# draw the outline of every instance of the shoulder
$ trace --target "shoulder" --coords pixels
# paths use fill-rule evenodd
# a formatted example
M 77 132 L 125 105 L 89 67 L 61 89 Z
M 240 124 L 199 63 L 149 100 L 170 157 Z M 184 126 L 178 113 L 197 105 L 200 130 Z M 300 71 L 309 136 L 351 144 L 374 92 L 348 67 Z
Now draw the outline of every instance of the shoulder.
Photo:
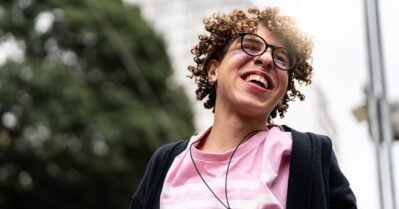
M 313 133 L 298 131 L 286 126 L 284 126 L 285 131 L 291 132 L 293 141 L 290 176 L 295 176 L 295 180 L 291 179 L 289 183 L 291 191 L 288 191 L 290 195 L 295 196 L 295 194 L 302 193 L 307 194 L 300 188 L 305 188 L 311 184 L 311 191 L 315 192 L 314 195 L 316 196 L 326 191 L 328 195 L 326 198 L 332 208 L 356 208 L 356 199 L 351 189 L 348 181 L 342 172 L 338 164 L 333 148 L 331 139 L 327 136 Z M 306 197 L 303 197 L 298 199 L 301 201 Z M 299 202 L 295 204 L 301 204 Z
M 298 146 L 302 147 L 315 148 L 319 147 L 320 148 L 325 150 L 323 151 L 332 151 L 332 140 L 328 136 L 320 134 L 318 134 L 310 132 L 301 132 L 287 126 L 283 126 L 284 130 L 290 132 L 291 132 L 293 140 L 293 146 Z
M 329 168 L 331 165 L 336 163 L 335 154 L 333 148 L 332 141 L 329 137 L 324 135 L 307 132 L 301 132 L 291 128 L 287 126 L 283 126 L 285 130 L 291 132 L 292 136 L 292 162 L 295 163 L 300 162 L 301 165 L 309 163 L 313 165 L 313 167 L 319 167 L 324 172 L 329 172 Z
M 184 150 L 187 145 L 188 141 L 186 140 L 182 140 L 174 142 L 173 142 L 160 146 L 154 153 L 152 157 L 152 161 L 160 161 L 172 158 Z
M 155 176 L 158 176 L 160 172 L 163 172 L 168 169 L 175 156 L 177 155 L 184 150 L 187 144 L 187 141 L 182 140 L 180 141 L 173 142 L 171 143 L 165 144 L 156 149 L 147 165 L 146 173 L 144 176 L 144 178 L 150 177 L 150 179 Z
M 138 208 L 154 208 L 150 205 L 155 205 L 159 203 L 159 197 L 165 176 L 175 156 L 184 150 L 188 142 L 183 140 L 163 145 L 156 150 L 152 156 L 141 181 L 135 193 L 132 198 L 129 209 Z

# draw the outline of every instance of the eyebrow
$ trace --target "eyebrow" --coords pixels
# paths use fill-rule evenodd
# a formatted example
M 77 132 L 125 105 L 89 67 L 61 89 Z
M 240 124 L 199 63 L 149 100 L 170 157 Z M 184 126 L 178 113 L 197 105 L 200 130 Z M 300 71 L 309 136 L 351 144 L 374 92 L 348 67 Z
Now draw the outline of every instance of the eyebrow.
M 255 38 L 245 38 L 244 40 L 248 42 L 251 42 L 261 44 L 264 42 L 260 40 Z

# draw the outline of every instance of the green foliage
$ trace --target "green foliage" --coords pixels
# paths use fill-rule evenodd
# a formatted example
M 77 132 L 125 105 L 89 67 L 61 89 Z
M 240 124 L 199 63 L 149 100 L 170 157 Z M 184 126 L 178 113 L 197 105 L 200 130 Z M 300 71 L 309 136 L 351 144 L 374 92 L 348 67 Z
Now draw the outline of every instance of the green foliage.
M 132 194 L 142 174 L 148 159 L 155 148 L 163 143 L 180 138 L 186 138 L 193 132 L 192 113 L 187 99 L 182 88 L 167 82 L 172 73 L 163 42 L 143 20 L 138 9 L 124 4 L 118 0 L 93 0 L 71 1 L 47 0 L 34 1 L 22 0 L 2 0 L 0 6 L 0 44 L 12 37 L 20 43 L 20 47 L 24 52 L 24 58 L 16 61 L 8 60 L 0 66 L 0 208 L 14 209 L 21 208 L 53 208 L 57 209 L 70 208 L 80 209 L 99 208 L 127 208 Z M 50 27 L 37 27 L 40 17 L 50 19 Z

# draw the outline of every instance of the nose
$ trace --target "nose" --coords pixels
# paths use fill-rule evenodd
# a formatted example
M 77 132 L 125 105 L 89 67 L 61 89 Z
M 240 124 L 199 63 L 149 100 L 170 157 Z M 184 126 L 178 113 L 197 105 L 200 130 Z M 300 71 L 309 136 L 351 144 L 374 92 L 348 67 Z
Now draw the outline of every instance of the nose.
M 263 68 L 268 70 L 273 69 L 274 66 L 272 54 L 272 49 L 270 48 L 268 48 L 264 53 L 255 57 L 254 61 L 256 65 L 261 65 Z

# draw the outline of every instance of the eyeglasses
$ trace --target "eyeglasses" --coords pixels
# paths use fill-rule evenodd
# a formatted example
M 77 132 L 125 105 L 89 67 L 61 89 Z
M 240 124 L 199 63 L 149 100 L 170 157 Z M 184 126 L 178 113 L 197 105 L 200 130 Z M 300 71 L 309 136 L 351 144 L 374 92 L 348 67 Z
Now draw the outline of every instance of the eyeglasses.
M 276 67 L 282 70 L 288 71 L 294 68 L 296 63 L 296 56 L 286 48 L 282 47 L 278 47 L 268 44 L 263 38 L 256 34 L 248 33 L 240 33 L 241 39 L 241 49 L 247 54 L 251 56 L 259 56 L 266 52 L 269 47 L 271 48 L 271 53 L 273 62 Z

